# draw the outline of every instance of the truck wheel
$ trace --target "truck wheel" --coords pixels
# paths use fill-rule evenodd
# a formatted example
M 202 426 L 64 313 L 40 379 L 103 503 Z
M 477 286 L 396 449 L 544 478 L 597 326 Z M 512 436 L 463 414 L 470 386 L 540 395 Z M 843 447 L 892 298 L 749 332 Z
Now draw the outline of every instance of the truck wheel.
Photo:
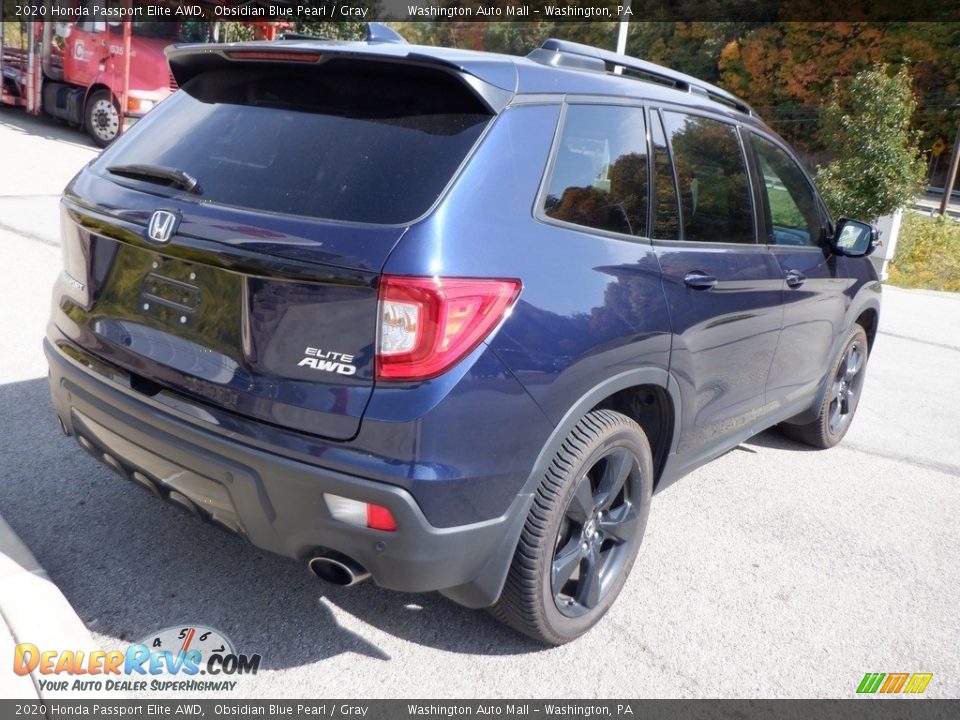
M 866 333 L 860 325 L 855 324 L 831 369 L 824 399 L 817 419 L 810 423 L 801 425 L 785 423 L 780 426 L 788 437 L 818 448 L 830 448 L 839 443 L 846 433 L 857 409 L 865 378 L 868 355 L 868 345 Z
M 614 603 L 634 563 L 648 518 L 653 478 L 652 454 L 644 431 L 631 419 L 614 411 L 598 410 L 587 414 L 565 439 L 538 488 L 501 595 L 491 611 L 496 618 L 542 643 L 559 645 L 578 638 L 597 623 Z
M 85 115 L 85 125 L 88 133 L 97 145 L 101 147 L 107 146 L 119 135 L 121 123 L 119 108 L 114 101 L 110 90 L 102 89 L 91 94 L 87 101 Z

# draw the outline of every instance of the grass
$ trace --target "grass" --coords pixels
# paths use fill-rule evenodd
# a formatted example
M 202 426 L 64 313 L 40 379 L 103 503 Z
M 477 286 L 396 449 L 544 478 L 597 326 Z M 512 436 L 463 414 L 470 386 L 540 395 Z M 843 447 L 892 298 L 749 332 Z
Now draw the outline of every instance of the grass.
M 960 223 L 948 217 L 929 217 L 913 212 L 905 211 L 894 260 L 889 267 L 889 282 L 900 287 L 951 291 L 960 292 Z
M 767 185 L 767 191 L 771 209 L 771 216 L 775 225 L 779 225 L 787 227 L 806 228 L 807 224 L 789 193 L 785 188 Z

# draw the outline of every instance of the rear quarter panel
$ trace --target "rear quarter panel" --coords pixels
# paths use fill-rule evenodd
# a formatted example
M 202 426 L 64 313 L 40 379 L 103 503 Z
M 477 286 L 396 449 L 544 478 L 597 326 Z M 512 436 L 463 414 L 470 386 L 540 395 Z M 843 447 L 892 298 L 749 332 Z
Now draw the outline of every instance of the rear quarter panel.
M 521 104 L 504 110 L 438 209 L 430 217 L 410 229 L 387 262 L 384 272 L 397 274 L 508 278 L 518 278 L 524 283 L 519 301 L 488 344 L 555 426 L 581 397 L 612 375 L 639 366 L 651 366 L 666 371 L 669 362 L 670 336 L 657 259 L 648 242 L 602 236 L 540 221 L 535 217 L 535 203 L 548 160 L 560 111 L 559 104 Z M 548 437 L 537 428 L 537 433 L 522 430 L 524 466 L 529 472 Z M 479 420 L 470 431 L 515 446 L 519 440 L 497 432 L 503 418 L 500 413 Z

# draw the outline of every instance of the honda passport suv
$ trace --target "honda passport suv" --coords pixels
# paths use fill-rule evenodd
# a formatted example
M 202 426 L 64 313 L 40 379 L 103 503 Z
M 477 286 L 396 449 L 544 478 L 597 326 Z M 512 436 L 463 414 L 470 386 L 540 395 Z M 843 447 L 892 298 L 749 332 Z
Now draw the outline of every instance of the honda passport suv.
M 840 442 L 856 410 L 878 321 L 881 285 L 868 257 L 878 238 L 869 224 L 834 220 L 792 151 L 743 102 L 719 88 L 648 62 L 554 39 L 524 58 L 396 43 L 289 39 L 275 42 L 172 47 L 166 52 L 179 89 L 75 177 L 61 199 L 64 270 L 57 283 L 45 347 L 53 400 L 65 433 L 124 477 L 267 550 L 302 561 L 324 579 L 346 586 L 367 579 L 397 591 L 437 591 L 468 608 L 488 608 L 505 623 L 545 643 L 564 644 L 592 628 L 615 602 L 638 553 L 654 493 L 772 424 L 819 448 Z

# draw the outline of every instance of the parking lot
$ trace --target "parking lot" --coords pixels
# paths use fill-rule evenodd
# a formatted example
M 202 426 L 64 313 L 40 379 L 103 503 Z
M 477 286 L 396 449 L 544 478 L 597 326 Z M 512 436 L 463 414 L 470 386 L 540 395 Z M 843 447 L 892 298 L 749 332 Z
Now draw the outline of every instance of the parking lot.
M 266 554 L 151 497 L 94 461 L 60 433 L 49 399 L 41 347 L 52 283 L 60 268 L 55 199 L 65 182 L 96 153 L 81 133 L 0 108 L 0 328 L 0 512 L 42 563 L 99 643 L 110 650 L 167 626 L 197 623 L 221 629 L 242 652 L 263 655 L 260 673 L 240 679 L 235 695 L 266 697 L 850 697 L 866 672 L 932 672 L 927 697 L 960 697 L 960 539 L 960 295 L 886 289 L 879 333 L 857 419 L 842 446 L 815 452 L 770 430 L 759 435 L 655 497 L 640 558 L 617 604 L 598 628 L 570 646 L 545 650 L 506 629 L 482 613 L 464 610 L 437 595 L 402 595 L 365 584 L 349 590 L 321 584 L 300 563 Z

